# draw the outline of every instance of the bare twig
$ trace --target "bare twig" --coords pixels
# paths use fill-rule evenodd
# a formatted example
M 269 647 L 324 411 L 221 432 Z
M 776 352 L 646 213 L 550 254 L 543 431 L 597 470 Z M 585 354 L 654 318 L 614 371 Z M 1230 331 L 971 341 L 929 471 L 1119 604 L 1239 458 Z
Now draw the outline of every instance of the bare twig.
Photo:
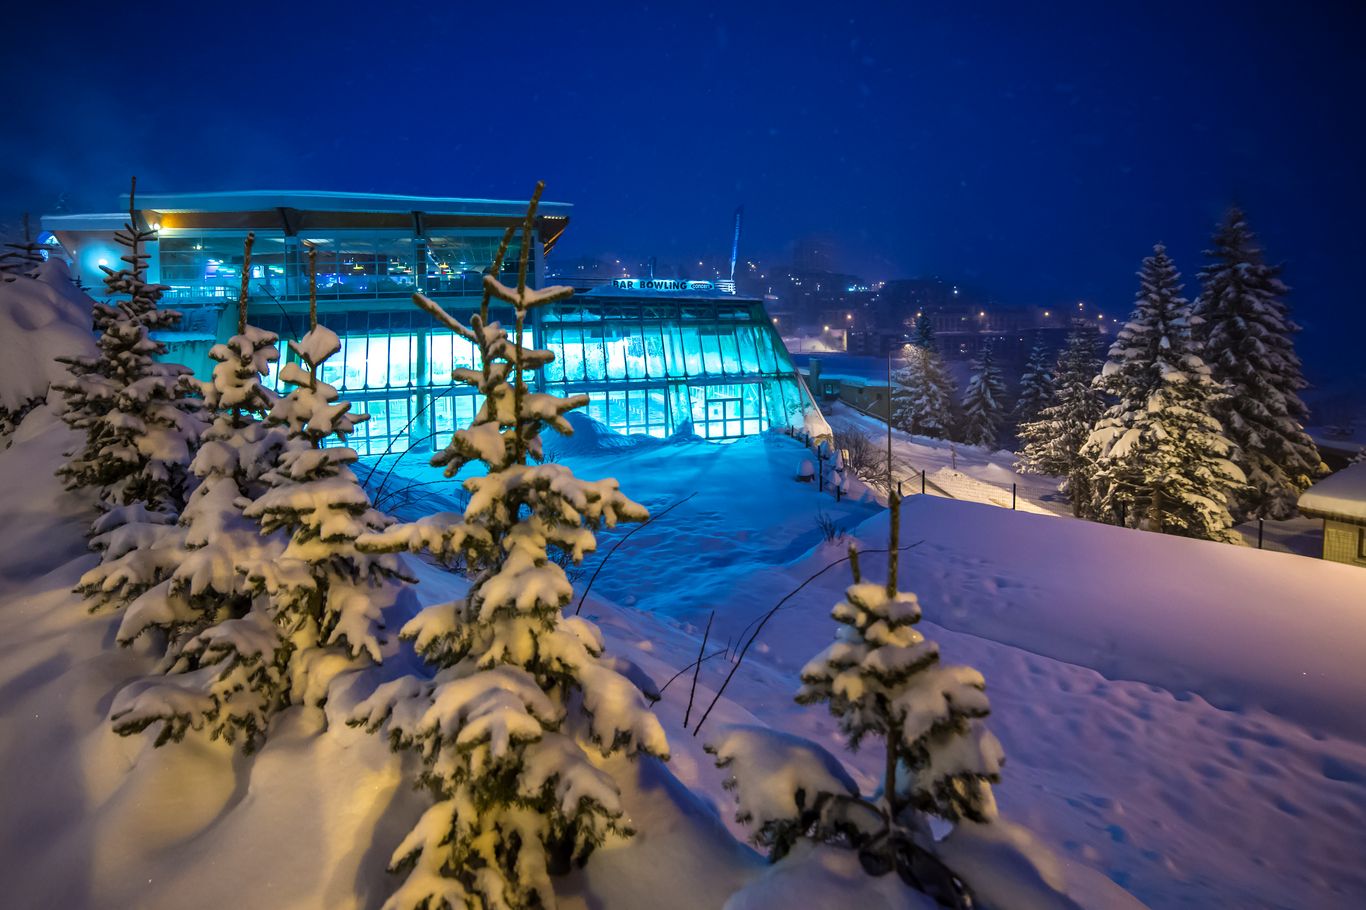
M 676 680 L 699 664 L 725 654 L 726 649 L 720 649 L 712 652 L 699 660 L 693 662 L 678 670 L 664 685 L 660 687 L 657 694 L 659 697 L 650 700 L 652 704 L 660 700 L 664 692 L 672 682 Z
M 737 671 L 750 647 L 757 638 L 766 623 L 785 603 L 813 581 L 832 568 L 850 560 L 851 556 L 847 555 L 832 562 L 819 570 L 786 595 L 772 608 L 760 618 L 753 632 L 745 642 L 725 679 L 693 731 L 695 737 L 712 710 L 719 701 L 729 683 Z M 899 549 L 908 550 L 917 547 L 923 540 Z M 861 551 L 867 553 L 889 552 L 885 549 Z
M 700 669 L 713 620 L 715 615 L 714 609 L 709 616 L 708 622 L 704 631 L 704 636 L 699 651 L 699 656 L 694 666 L 694 673 L 683 725 L 685 730 L 688 725 L 695 695 L 698 677 L 700 673 Z
M 643 522 L 635 527 L 616 542 L 597 566 L 576 607 L 574 615 L 579 615 L 586 598 L 603 567 L 620 546 L 633 535 L 640 530 L 697 495 L 695 491 L 687 496 L 655 515 L 652 515 Z

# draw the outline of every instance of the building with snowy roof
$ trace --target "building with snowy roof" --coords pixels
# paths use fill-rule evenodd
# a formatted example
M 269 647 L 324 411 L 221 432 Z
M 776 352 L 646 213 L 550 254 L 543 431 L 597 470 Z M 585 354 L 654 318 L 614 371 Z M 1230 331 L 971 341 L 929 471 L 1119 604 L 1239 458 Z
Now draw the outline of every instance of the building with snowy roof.
M 1323 559 L 1366 567 L 1366 461 L 1358 461 L 1314 484 L 1301 495 L 1298 501 L 1300 511 L 1305 515 L 1323 520 Z
M 255 233 L 249 279 L 249 320 L 289 340 L 307 329 L 308 249 L 315 249 L 320 319 L 342 337 L 343 348 L 323 376 L 371 417 L 350 440 L 361 454 L 379 454 L 427 444 L 471 420 L 478 402 L 470 389 L 450 383 L 451 368 L 473 365 L 474 348 L 412 305 L 411 296 L 422 292 L 457 314 L 477 308 L 483 278 L 506 227 L 522 223 L 526 202 L 345 193 L 252 191 L 202 194 L 139 195 L 137 216 L 158 238 L 148 245 L 150 281 L 167 285 L 164 302 L 185 314 L 180 330 L 165 337 L 173 358 L 208 376 L 208 347 L 235 331 L 245 235 Z M 581 281 L 574 298 L 535 311 L 530 342 L 555 352 L 555 360 L 535 381 L 546 391 L 589 395 L 588 415 L 617 432 L 665 437 L 689 426 L 700 437 L 724 441 L 782 426 L 800 426 L 815 409 L 761 300 L 736 295 L 729 282 L 616 278 Z M 123 252 L 113 238 L 129 216 L 125 212 L 47 216 L 42 222 L 80 281 L 98 295 L 103 265 L 115 266 Z M 545 284 L 545 261 L 569 223 L 571 205 L 542 201 L 536 217 L 529 270 L 532 286 Z M 514 282 L 521 235 L 505 259 L 506 281 Z

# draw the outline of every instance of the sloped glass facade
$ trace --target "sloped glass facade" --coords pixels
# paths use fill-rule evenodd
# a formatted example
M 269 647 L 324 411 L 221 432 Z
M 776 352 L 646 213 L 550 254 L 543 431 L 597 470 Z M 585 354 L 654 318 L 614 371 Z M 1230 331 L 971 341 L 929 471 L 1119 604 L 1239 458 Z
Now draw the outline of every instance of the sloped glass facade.
M 777 426 L 800 425 L 806 403 L 788 355 L 759 301 L 737 298 L 673 300 L 597 298 L 591 292 L 539 310 L 526 330 L 527 344 L 552 350 L 556 359 L 539 374 L 527 375 L 536 388 L 559 395 L 582 393 L 589 397 L 587 415 L 618 433 L 668 437 L 689 425 L 698 437 L 729 441 Z M 351 441 L 361 454 L 395 453 L 443 438 L 472 419 L 479 402 L 474 392 L 450 382 L 452 368 L 477 366 L 474 347 L 415 309 L 329 311 L 322 305 L 321 317 L 342 339 L 342 351 L 328 363 L 323 377 L 372 418 L 359 426 Z M 251 321 L 288 339 L 304 331 L 303 315 L 253 307 Z M 475 297 L 443 303 L 454 313 L 479 305 Z
M 180 332 L 167 337 L 170 355 L 208 376 L 207 347 L 234 331 L 246 233 L 255 233 L 249 276 L 250 320 L 289 341 L 307 329 L 308 249 L 315 250 L 320 319 L 340 336 L 343 345 L 323 376 L 369 417 L 349 441 L 363 455 L 394 453 L 439 441 L 472 419 L 479 401 L 467 387 L 451 385 L 452 368 L 476 366 L 474 349 L 411 304 L 413 292 L 426 293 L 462 319 L 479 306 L 483 274 L 507 226 L 520 224 L 526 203 L 317 193 L 243 193 L 140 197 L 142 218 L 160 234 L 149 247 L 149 279 L 168 286 L 167 303 L 185 313 Z M 580 287 L 573 298 L 535 311 L 526 343 L 553 351 L 555 362 L 528 378 L 540 391 L 588 395 L 587 415 L 619 433 L 665 437 L 690 427 L 697 436 L 720 442 L 802 422 L 808 403 L 787 352 L 759 300 L 734 297 L 703 281 L 617 281 L 606 287 Z M 112 237 L 124 215 L 45 217 L 43 226 L 56 234 L 74 270 L 88 286 L 98 287 L 101 264 L 118 259 Z M 529 256 L 533 285 L 544 272 L 544 256 L 567 226 L 569 205 L 542 203 Z M 515 242 L 506 259 L 505 282 L 514 282 L 519 249 Z

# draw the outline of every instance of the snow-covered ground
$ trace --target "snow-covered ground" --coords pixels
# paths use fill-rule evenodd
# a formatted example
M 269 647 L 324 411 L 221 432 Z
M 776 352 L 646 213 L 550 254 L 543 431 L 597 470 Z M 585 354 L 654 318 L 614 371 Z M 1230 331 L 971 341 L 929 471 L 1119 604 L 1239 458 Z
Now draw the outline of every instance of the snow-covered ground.
M 1085 907 L 1131 907 L 1113 881 L 1152 907 L 1348 907 L 1366 904 L 1360 845 L 1366 824 L 1366 675 L 1359 670 L 1366 633 L 1366 576 L 1350 566 L 1027 514 L 1065 511 L 1046 478 L 1015 477 L 1008 454 L 896 441 L 936 484 L 958 470 L 962 498 L 987 500 L 1016 481 L 1028 510 L 914 495 L 904 509 L 903 586 L 917 593 L 946 658 L 982 669 L 1008 760 L 997 795 L 1007 818 L 1032 830 L 1059 858 L 1073 896 Z M 0 457 L 0 498 L 9 514 L 0 539 L 0 774 L 0 875 L 10 907 L 374 907 L 395 886 L 382 866 L 426 801 L 406 786 L 414 771 L 382 741 L 339 723 L 352 689 L 335 694 L 326 733 L 321 712 L 287 711 L 262 752 L 249 760 L 203 742 L 153 749 L 147 737 L 118 738 L 105 720 L 112 695 L 149 657 L 112 644 L 117 618 L 87 615 L 69 589 L 91 561 L 80 533 L 89 505 L 60 491 L 50 472 L 69 436 L 44 408 L 37 410 Z M 583 569 L 579 591 L 600 567 L 583 611 L 603 626 L 611 653 L 631 659 L 662 684 L 696 658 L 708 615 L 716 614 L 705 661 L 688 725 L 693 728 L 727 673 L 746 631 L 787 592 L 844 554 L 841 532 L 872 548 L 886 545 L 886 512 L 869 497 L 834 498 L 794 479 L 804 450 L 792 439 L 770 434 L 723 446 L 693 440 L 604 446 L 581 436 L 555 456 L 585 477 L 616 476 L 628 494 L 663 516 L 630 537 L 613 531 Z M 766 624 L 699 736 L 684 727 L 691 677 L 678 677 L 657 707 L 673 748 L 667 770 L 651 762 L 617 767 L 638 837 L 600 851 L 561 888 L 568 907 L 719 907 L 741 886 L 768 881 L 760 857 L 731 839 L 733 805 L 701 743 L 724 723 L 768 724 L 841 750 L 828 714 L 793 703 L 797 670 L 834 632 L 828 613 L 848 579 L 841 565 L 809 584 Z M 432 565 L 417 564 L 423 603 L 458 594 L 464 581 Z M 844 875 L 863 883 L 838 857 L 821 856 L 827 875 L 778 883 L 808 898 Z M 435 481 L 438 475 L 415 454 L 400 461 L 388 488 Z M 405 509 L 448 507 L 447 484 L 412 488 Z M 843 756 L 863 786 L 873 783 L 881 756 L 874 750 Z M 860 902 L 896 906 L 867 888 Z
M 1263 907 L 1346 906 L 1366 899 L 1366 877 L 1356 844 L 1366 824 L 1366 675 L 1361 672 L 1361 643 L 1366 641 L 1366 587 L 1360 570 L 1312 559 L 1071 521 L 933 496 L 912 496 L 905 506 L 903 541 L 924 541 L 903 557 L 903 585 L 917 592 L 927 613 L 926 634 L 942 643 L 946 657 L 984 670 L 995 709 L 991 724 L 1005 744 L 1009 762 L 998 794 L 1008 817 L 1023 822 L 1071 862 L 1104 873 L 1153 907 Z M 696 658 L 706 617 L 715 610 L 712 647 L 735 649 L 749 626 L 787 592 L 842 554 L 844 545 L 826 542 L 815 521 L 823 513 L 869 547 L 886 546 L 885 512 L 872 501 L 841 501 L 792 480 L 803 449 L 790 439 L 770 435 L 725 446 L 683 441 L 560 456 L 582 476 L 614 476 L 653 512 L 692 497 L 626 541 L 599 573 L 585 607 L 623 653 L 663 680 Z M 792 703 L 797 671 L 834 629 L 827 613 L 848 578 L 838 568 L 809 585 L 775 615 L 746 657 L 709 724 L 752 717 L 838 749 L 838 738 L 827 716 Z M 704 757 L 678 748 L 687 676 L 667 690 L 661 707 L 675 747 L 674 772 L 726 813 L 730 802 Z M 1051 480 L 1011 472 L 1009 454 L 957 447 L 959 471 L 1009 493 L 1009 477 L 1022 484 L 1021 497 L 1049 512 Z M 956 456 L 933 444 L 896 440 L 932 477 Z M 697 701 L 708 700 L 732 665 L 724 654 L 704 664 Z M 851 757 L 867 785 L 878 771 L 878 754 Z M 425 478 L 416 455 L 399 472 Z M 879 556 L 864 560 L 877 573 Z

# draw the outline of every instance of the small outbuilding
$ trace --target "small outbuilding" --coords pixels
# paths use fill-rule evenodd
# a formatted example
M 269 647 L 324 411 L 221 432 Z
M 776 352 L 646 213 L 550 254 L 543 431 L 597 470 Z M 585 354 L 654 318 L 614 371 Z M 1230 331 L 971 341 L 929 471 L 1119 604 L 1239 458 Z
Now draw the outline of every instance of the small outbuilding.
M 1300 511 L 1307 516 L 1322 519 L 1324 523 L 1323 559 L 1366 567 L 1366 461 L 1358 461 L 1314 484 L 1301 495 L 1298 501 Z

